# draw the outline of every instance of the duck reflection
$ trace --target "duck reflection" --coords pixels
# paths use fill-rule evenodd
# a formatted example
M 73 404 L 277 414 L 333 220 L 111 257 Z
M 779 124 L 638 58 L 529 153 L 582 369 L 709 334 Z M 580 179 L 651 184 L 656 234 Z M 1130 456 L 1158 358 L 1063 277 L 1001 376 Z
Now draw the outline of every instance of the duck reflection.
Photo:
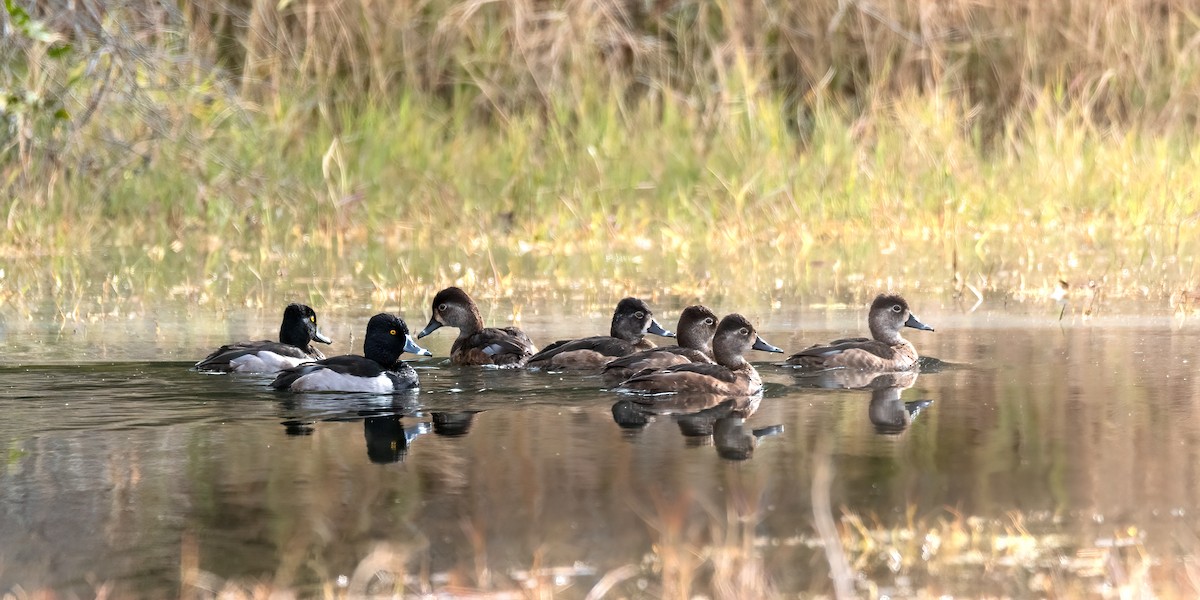
M 730 398 L 717 395 L 691 394 L 666 396 L 622 398 L 612 405 L 613 421 L 627 432 L 641 431 L 659 417 L 672 418 L 688 446 L 714 445 L 718 455 L 727 460 L 746 460 L 752 457 L 760 438 L 783 433 L 783 425 L 776 425 L 755 429 L 747 429 L 745 421 L 757 411 L 762 399 L 761 394 L 748 397 Z
M 473 410 L 471 411 L 431 412 L 432 424 L 432 430 L 435 434 L 448 437 L 455 437 L 464 436 L 469 433 L 475 415 L 483 411 Z
M 410 444 L 421 435 L 427 433 L 432 429 L 429 423 L 419 422 L 405 428 L 400 415 L 390 415 L 366 417 L 363 421 L 365 442 L 368 458 L 373 463 L 382 464 L 402 462 L 406 457 Z
M 814 373 L 809 373 L 797 376 L 798 386 L 812 388 L 861 390 L 868 391 L 872 394 L 868 410 L 868 416 L 877 433 L 885 435 L 895 435 L 904 432 L 920 412 L 933 403 L 927 400 L 903 402 L 901 398 L 903 391 L 915 386 L 919 373 L 911 371 L 888 373 L 875 373 L 856 370 L 840 369 L 833 369 Z
M 281 422 L 288 436 L 313 436 L 319 423 L 362 421 L 368 459 L 373 463 L 396 463 L 404 460 L 411 445 L 419 436 L 435 430 L 436 424 L 422 421 L 422 410 L 417 396 L 384 396 L 361 394 L 295 394 L 279 403 L 284 418 Z M 403 419 L 409 419 L 407 427 Z

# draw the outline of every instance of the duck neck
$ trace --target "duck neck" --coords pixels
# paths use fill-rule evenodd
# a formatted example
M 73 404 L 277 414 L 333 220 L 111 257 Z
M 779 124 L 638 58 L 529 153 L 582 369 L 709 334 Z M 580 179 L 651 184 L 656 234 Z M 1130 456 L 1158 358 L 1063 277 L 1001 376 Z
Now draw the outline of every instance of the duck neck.
M 701 351 L 707 355 L 712 356 L 712 349 L 710 345 L 709 340 L 705 339 L 686 328 L 679 328 L 677 341 L 679 346 L 685 348 L 689 348 Z
M 637 344 L 642 341 L 644 336 L 643 332 L 637 331 L 630 331 L 620 326 L 620 322 L 617 316 L 614 316 L 610 327 L 610 337 L 621 339 L 629 342 L 632 344 Z
M 460 338 L 467 337 L 476 333 L 484 328 L 482 318 L 477 306 L 472 304 L 468 308 L 468 312 L 467 317 L 458 325 Z
M 399 359 L 401 352 L 396 350 L 388 345 L 380 342 L 374 339 L 368 338 L 364 343 L 364 356 L 376 362 L 386 369 L 395 364 Z
M 741 369 L 750 366 L 742 354 L 737 352 L 725 351 L 718 347 L 714 353 L 714 357 L 717 363 L 728 368 L 735 370 Z
M 889 329 L 874 321 L 869 324 L 873 339 L 887 344 L 892 346 L 904 344 L 905 340 L 900 334 L 898 330 Z
M 311 339 L 306 328 L 302 326 L 294 326 L 282 325 L 279 334 L 279 340 L 281 343 L 301 348 L 305 348 L 310 345 Z

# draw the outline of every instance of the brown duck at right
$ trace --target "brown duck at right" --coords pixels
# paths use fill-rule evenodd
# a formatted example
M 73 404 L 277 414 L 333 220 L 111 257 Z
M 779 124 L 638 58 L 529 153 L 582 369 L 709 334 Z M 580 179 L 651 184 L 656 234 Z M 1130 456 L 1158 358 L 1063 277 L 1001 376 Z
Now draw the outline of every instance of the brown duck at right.
M 929 331 L 935 330 L 920 321 L 911 311 L 906 301 L 898 295 L 880 294 L 872 303 L 869 314 L 869 327 L 873 338 L 856 338 L 836 340 L 826 345 L 813 346 L 793 355 L 787 359 L 786 364 L 815 369 L 844 368 L 878 372 L 905 371 L 917 367 L 918 355 L 913 344 L 901 336 L 900 331 L 905 327 Z

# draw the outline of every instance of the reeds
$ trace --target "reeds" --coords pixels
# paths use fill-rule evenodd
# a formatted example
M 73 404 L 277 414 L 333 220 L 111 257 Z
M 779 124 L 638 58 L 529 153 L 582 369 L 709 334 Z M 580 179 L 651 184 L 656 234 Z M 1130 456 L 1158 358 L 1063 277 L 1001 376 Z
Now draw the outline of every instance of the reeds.
M 100 282 L 116 277 L 144 290 L 161 270 L 162 286 L 220 299 L 294 269 L 368 279 L 376 292 L 444 276 L 457 264 L 500 291 L 517 279 L 605 273 L 614 278 L 653 278 L 693 298 L 719 279 L 725 287 L 789 288 L 831 294 L 855 281 L 903 278 L 905 287 L 1043 297 L 1062 279 L 1076 287 L 1101 285 L 1109 297 L 1169 297 L 1196 285 L 1198 206 L 1192 143 L 1199 114 L 1200 24 L 1184 1 L 1094 3 L 1017 1 L 765 3 L 747 2 L 330 1 L 53 1 L 26 8 L 58 37 L 46 43 L 5 28 L 0 74 L 3 87 L 54 103 L 8 103 L 0 166 L 4 189 L 5 253 L 34 261 L 8 269 L 4 291 L 59 289 L 72 271 L 89 276 L 66 287 L 99 297 Z M 52 283 L 38 256 L 67 261 Z M 72 45 L 65 57 L 49 58 L 64 42 Z

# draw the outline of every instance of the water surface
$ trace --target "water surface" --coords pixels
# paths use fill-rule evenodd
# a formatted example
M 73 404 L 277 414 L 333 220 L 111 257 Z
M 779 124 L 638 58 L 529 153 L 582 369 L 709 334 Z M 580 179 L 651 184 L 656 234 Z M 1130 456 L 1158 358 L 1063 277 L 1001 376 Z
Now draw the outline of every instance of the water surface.
M 188 369 L 210 349 L 233 338 L 270 337 L 278 318 L 264 312 L 227 319 L 167 311 L 153 320 L 106 319 L 80 324 L 5 321 L 0 376 L 0 449 L 0 592 L 42 590 L 90 597 L 103 587 L 124 596 L 158 597 L 258 583 L 310 596 L 371 591 L 548 591 L 575 598 L 600 590 L 622 596 L 830 593 L 841 556 L 860 595 L 1109 593 L 1142 587 L 1187 596 L 1195 592 L 1185 573 L 1196 567 L 1200 439 L 1200 325 L 1164 316 L 1059 321 L 1053 308 L 1027 314 L 966 312 L 929 300 L 917 312 L 939 331 L 908 335 L 931 360 L 920 375 L 885 379 L 803 377 L 769 363 L 779 355 L 753 354 L 767 387 L 757 406 L 671 403 L 630 408 L 627 396 L 605 390 L 598 376 L 456 368 L 438 356 L 414 360 L 424 384 L 419 392 L 389 396 L 278 393 L 268 389 L 269 377 L 208 375 Z M 765 339 L 788 350 L 866 329 L 861 307 L 745 310 Z M 538 343 L 607 329 L 603 309 L 570 319 L 562 313 L 527 314 L 522 324 Z M 369 309 L 322 316 L 337 353 L 358 349 Z M 443 358 L 453 337 L 446 330 L 421 341 Z M 837 542 L 817 533 L 823 516 L 838 523 Z M 660 321 L 673 323 L 683 303 L 662 302 Z M 424 324 L 422 309 L 404 311 L 414 330 Z M 502 322 L 503 307 L 486 318 Z

